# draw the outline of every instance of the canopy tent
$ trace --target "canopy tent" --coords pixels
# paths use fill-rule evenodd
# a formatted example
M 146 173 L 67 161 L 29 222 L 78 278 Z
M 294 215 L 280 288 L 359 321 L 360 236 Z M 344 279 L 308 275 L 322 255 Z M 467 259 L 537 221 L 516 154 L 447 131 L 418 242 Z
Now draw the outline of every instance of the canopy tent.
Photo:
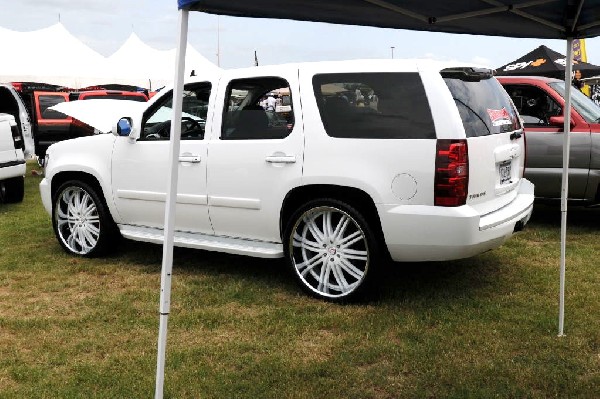
M 12 55 L 3 58 L 0 68 L 0 82 L 33 82 L 49 84 L 76 89 L 111 84 L 134 86 L 152 89 L 163 86 L 173 80 L 173 66 L 175 62 L 175 49 L 167 50 L 157 50 L 147 45 L 134 34 L 110 57 L 105 57 L 90 48 L 70 33 L 60 22 L 47 28 L 29 32 L 18 32 L 0 27 L 0 53 Z M 186 63 L 190 69 L 215 71 L 219 68 L 190 46 Z
M 496 74 L 503 76 L 511 75 L 528 76 L 543 76 L 555 78 L 564 79 L 566 64 L 566 57 L 563 55 L 543 45 L 542 45 L 519 58 L 496 69 Z M 583 77 L 588 77 L 600 74 L 600 66 L 584 62 L 575 62 L 573 65 L 573 70 L 580 70 Z
M 172 73 L 176 55 L 175 49 L 167 50 L 158 50 L 146 44 L 133 32 L 120 48 L 107 59 L 113 76 L 119 76 L 123 79 L 134 82 L 139 86 L 154 89 L 164 86 L 172 81 Z M 210 74 L 219 68 L 209 61 L 192 47 L 188 43 L 188 48 L 186 52 L 186 75 L 190 76 L 192 70 L 208 70 Z
M 567 57 L 565 75 L 569 80 L 572 72 L 573 39 L 600 36 L 600 2 L 596 0 L 459 0 L 452 1 L 432 0 L 287 0 L 284 6 L 279 0 L 255 0 L 250 2 L 245 0 L 178 0 L 179 15 L 178 24 L 179 31 L 173 107 L 173 120 L 181 119 L 185 54 L 189 11 L 199 11 L 209 13 L 244 17 L 273 18 L 428 31 L 527 38 L 566 39 Z M 178 172 L 177 163 L 180 145 L 181 125 L 174 122 L 171 126 L 170 165 L 170 175 L 165 213 L 165 230 L 161 279 L 160 318 L 155 397 L 163 398 L 164 367 L 167 325 L 170 306 L 174 219 Z M 559 336 L 563 336 L 565 256 L 568 177 L 570 137 L 570 113 L 566 112 L 564 120 L 563 172 L 561 209 L 561 257 L 559 323 Z M 571 100 L 570 95 L 571 86 L 567 85 L 565 96 L 565 109 L 570 109 Z
M 32 82 L 47 83 L 67 87 L 76 88 L 105 83 L 113 83 L 105 80 L 105 58 L 87 46 L 69 33 L 60 22 L 49 27 L 30 32 L 18 32 L 6 29 L 0 27 L 0 51 L 4 54 L 10 54 L 10 57 L 4 57 L 0 66 L 0 82 Z

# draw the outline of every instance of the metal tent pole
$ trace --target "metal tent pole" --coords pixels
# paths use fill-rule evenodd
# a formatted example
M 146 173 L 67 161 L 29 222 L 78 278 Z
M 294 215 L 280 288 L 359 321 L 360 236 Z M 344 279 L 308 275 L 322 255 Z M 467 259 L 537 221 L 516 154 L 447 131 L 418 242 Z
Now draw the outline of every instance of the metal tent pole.
M 180 123 L 182 111 L 185 59 L 187 39 L 189 10 L 180 10 L 178 21 L 178 37 L 173 95 L 173 114 L 170 133 L 169 162 L 170 174 L 168 182 L 168 190 L 166 200 L 164 234 L 160 300 L 159 312 L 160 316 L 156 377 L 155 399 L 163 399 L 164 374 L 166 351 L 168 317 L 170 312 L 171 282 L 173 259 L 174 229 L 178 174 L 178 163 L 180 147 L 181 123 Z
M 564 336 L 564 305 L 565 285 L 566 263 L 566 245 L 567 215 L 568 181 L 569 167 L 571 115 L 571 80 L 573 60 L 573 51 L 572 47 L 573 41 L 573 37 L 567 37 L 567 47 L 565 75 L 565 104 L 564 111 L 563 164 L 561 199 L 561 245 L 560 268 L 559 321 L 559 328 L 558 337 Z

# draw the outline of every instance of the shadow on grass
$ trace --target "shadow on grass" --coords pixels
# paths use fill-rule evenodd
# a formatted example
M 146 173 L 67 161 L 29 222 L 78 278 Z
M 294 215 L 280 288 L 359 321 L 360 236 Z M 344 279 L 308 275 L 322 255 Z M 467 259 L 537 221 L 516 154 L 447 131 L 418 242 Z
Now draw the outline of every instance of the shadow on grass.
M 499 275 L 503 267 L 502 262 L 497 260 L 492 252 L 470 259 L 442 262 L 406 263 L 392 263 L 382 264 L 381 277 L 372 293 L 361 299 L 358 304 L 379 303 L 392 303 L 400 301 L 418 301 L 436 298 L 443 301 L 453 298 L 467 298 L 477 294 L 479 290 L 493 289 L 493 285 L 500 279 Z M 265 292 L 274 287 L 294 296 L 302 292 L 284 259 L 266 259 L 183 248 L 176 248 L 173 262 L 175 275 L 197 275 L 218 279 L 224 277 L 233 282 L 241 283 L 249 280 L 264 287 Z M 160 274 L 162 263 L 162 246 L 153 244 L 122 240 L 119 249 L 110 257 L 121 260 L 124 264 L 143 268 L 149 273 Z
M 569 205 L 567 212 L 567 227 L 572 227 L 596 230 L 600 228 L 600 208 L 594 208 L 579 206 Z M 561 222 L 561 208 L 560 203 L 539 203 L 535 202 L 533 214 L 530 223 L 537 225 L 548 227 L 556 227 L 560 228 Z

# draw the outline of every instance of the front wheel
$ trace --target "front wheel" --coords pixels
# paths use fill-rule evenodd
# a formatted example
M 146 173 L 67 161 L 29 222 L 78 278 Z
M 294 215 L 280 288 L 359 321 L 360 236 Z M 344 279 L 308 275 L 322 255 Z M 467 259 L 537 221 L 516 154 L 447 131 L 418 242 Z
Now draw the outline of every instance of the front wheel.
M 365 291 L 374 278 L 374 262 L 378 257 L 377 243 L 368 223 L 359 211 L 341 201 L 330 199 L 323 199 L 310 202 L 297 211 L 292 218 L 285 235 L 286 243 L 286 255 L 296 277 L 304 289 L 318 298 L 338 302 L 354 299 Z
M 69 253 L 89 257 L 95 256 L 104 253 L 115 235 L 114 223 L 104 203 L 93 188 L 89 185 L 80 181 L 69 181 L 60 186 L 56 193 L 53 204 L 53 225 L 56 237 L 63 248 Z

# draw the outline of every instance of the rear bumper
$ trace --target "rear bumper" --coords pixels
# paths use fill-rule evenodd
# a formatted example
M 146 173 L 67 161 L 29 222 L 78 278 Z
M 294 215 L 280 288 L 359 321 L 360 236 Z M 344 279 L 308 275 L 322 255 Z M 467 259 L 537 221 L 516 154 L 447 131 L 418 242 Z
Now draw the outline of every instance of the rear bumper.
M 3 180 L 15 177 L 24 176 L 26 172 L 26 164 L 24 160 L 18 161 L 10 162 L 0 163 L 0 180 Z
M 533 209 L 534 193 L 534 185 L 525 179 L 521 179 L 516 198 L 509 204 L 489 214 L 482 215 L 467 205 L 459 207 L 410 206 L 410 205 L 393 206 L 379 205 L 378 209 L 387 246 L 393 261 L 435 261 L 465 258 L 499 247 L 517 230 L 522 229 L 529 220 Z

